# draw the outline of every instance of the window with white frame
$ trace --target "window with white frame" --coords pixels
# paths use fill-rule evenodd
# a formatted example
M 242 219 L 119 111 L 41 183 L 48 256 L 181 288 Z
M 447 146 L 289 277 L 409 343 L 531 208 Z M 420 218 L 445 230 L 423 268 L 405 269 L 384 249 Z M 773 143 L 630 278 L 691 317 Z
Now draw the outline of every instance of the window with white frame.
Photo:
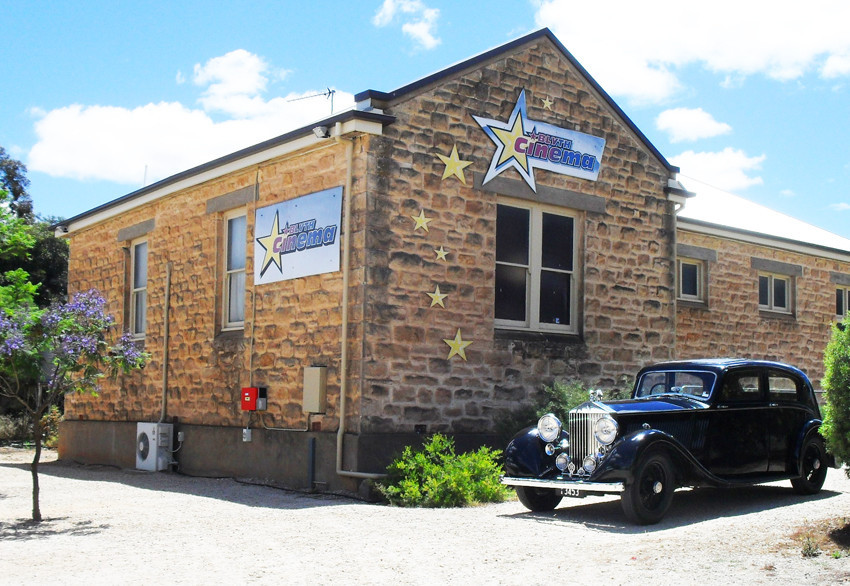
M 576 313 L 576 218 L 554 208 L 523 203 L 500 203 L 497 208 L 496 270 L 495 281 L 495 322 L 498 327 L 567 333 L 576 333 L 578 321 Z
M 136 338 L 143 338 L 146 333 L 147 291 L 148 256 L 148 241 L 140 241 L 131 244 L 131 268 L 130 275 L 131 279 L 130 296 L 130 332 Z
M 683 258 L 677 260 L 678 268 L 678 278 L 677 295 L 680 300 L 699 302 L 705 302 L 705 261 Z
M 792 311 L 792 300 L 793 294 L 792 287 L 793 281 L 790 276 L 784 275 L 760 273 L 758 277 L 759 289 L 759 310 L 790 314 Z
M 243 211 L 225 216 L 225 229 L 226 233 L 225 242 L 225 277 L 223 285 L 223 329 L 237 329 L 243 327 L 245 314 L 246 256 L 247 237 L 246 230 L 246 216 Z
M 850 288 L 846 287 L 838 287 L 836 290 L 836 309 L 835 313 L 838 318 L 843 319 L 848 310 L 848 301 L 850 301 Z

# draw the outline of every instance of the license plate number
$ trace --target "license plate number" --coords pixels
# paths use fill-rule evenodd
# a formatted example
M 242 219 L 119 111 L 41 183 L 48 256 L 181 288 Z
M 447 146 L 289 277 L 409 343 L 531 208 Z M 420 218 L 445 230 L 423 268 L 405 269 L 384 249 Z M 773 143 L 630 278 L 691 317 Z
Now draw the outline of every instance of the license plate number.
M 561 495 L 567 497 L 578 498 L 582 498 L 586 495 L 581 491 L 574 488 L 562 488 L 561 491 Z

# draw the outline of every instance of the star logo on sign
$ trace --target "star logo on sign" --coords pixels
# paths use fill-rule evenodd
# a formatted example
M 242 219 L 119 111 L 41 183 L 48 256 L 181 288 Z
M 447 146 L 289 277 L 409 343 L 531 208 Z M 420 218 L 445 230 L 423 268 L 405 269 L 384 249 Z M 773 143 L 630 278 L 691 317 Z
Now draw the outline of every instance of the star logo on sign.
M 492 159 L 487 173 L 483 181 L 485 183 L 494 178 L 508 168 L 512 167 L 517 170 L 523 179 L 534 189 L 534 178 L 528 163 L 528 158 L 525 152 L 520 152 L 516 150 L 517 139 L 525 137 L 524 126 L 524 121 L 527 117 L 526 108 L 525 90 L 523 89 L 507 122 L 489 119 L 473 115 L 473 118 L 497 147 Z
M 443 340 L 451 349 L 447 358 L 449 360 L 456 355 L 461 357 L 465 362 L 467 359 L 465 353 L 465 348 L 472 344 L 472 341 L 465 341 L 462 339 L 461 330 L 458 328 L 456 335 L 453 339 L 445 339 Z
M 271 230 L 267 236 L 257 238 L 257 242 L 265 249 L 265 254 L 261 265 L 260 276 L 262 277 L 271 264 L 277 265 L 278 270 L 282 272 L 280 253 L 274 251 L 275 246 L 275 241 L 280 237 L 279 226 L 279 220 L 278 215 L 276 212 Z

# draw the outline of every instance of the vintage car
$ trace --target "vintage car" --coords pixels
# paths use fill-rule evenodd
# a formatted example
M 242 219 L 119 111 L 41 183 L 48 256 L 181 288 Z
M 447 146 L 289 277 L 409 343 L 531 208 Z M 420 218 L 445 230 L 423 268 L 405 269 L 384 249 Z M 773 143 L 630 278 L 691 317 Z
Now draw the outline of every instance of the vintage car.
M 640 524 L 655 524 L 666 514 L 676 487 L 726 487 L 789 479 L 796 493 L 815 494 L 821 489 L 829 466 L 835 466 L 834 460 L 825 450 L 819 431 L 821 417 L 811 383 L 802 371 L 782 363 L 736 359 L 711 359 L 661 363 L 643 369 L 637 375 L 631 400 L 607 401 L 591 392 L 591 400 L 570 411 L 565 426 L 553 413 L 542 416 L 536 425 L 517 433 L 505 450 L 505 474 L 500 481 L 515 487 L 521 504 L 534 511 L 553 510 L 564 497 L 581 497 L 589 493 L 620 494 L 623 511 L 630 521 Z

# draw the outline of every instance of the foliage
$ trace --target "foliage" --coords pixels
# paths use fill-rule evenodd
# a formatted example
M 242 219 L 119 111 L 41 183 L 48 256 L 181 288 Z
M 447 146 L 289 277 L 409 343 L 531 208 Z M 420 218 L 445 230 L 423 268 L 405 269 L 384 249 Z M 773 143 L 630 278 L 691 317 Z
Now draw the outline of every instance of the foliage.
M 116 343 L 110 345 L 106 336 L 113 323 L 113 318 L 105 312 L 105 299 L 95 290 L 78 294 L 69 303 L 57 303 L 46 309 L 39 309 L 24 289 L 5 296 L 18 301 L 0 312 L 0 395 L 10 398 L 26 411 L 31 419 L 36 451 L 32 465 L 33 479 L 33 521 L 40 521 L 37 472 L 42 440 L 42 418 L 65 394 L 74 392 L 96 394 L 99 380 L 108 373 L 115 375 L 143 367 L 148 356 L 137 348 L 129 334 L 122 335 Z
M 560 381 L 555 381 L 552 386 L 544 386 L 543 391 L 544 397 L 546 402 L 537 410 L 538 417 L 551 412 L 560 418 L 564 419 L 569 411 L 574 408 L 589 400 L 590 389 L 585 386 L 583 382 L 577 380 L 568 383 Z
M 34 245 L 35 241 L 28 224 L 24 219 L 17 217 L 11 209 L 11 204 L 8 192 L 0 188 L 0 259 L 6 259 L 19 260 L 28 256 L 30 248 Z
M 45 446 L 52 449 L 58 447 L 59 424 L 63 418 L 63 414 L 57 405 L 52 405 L 42 418 L 41 423 L 43 442 Z
M 453 507 L 485 502 L 502 502 L 509 492 L 498 480 L 501 468 L 498 462 L 501 451 L 483 447 L 474 452 L 456 454 L 453 439 L 441 434 L 435 434 L 417 451 L 407 445 L 400 457 L 387 467 L 387 477 L 377 486 L 391 504 L 405 506 L 440 507 Z
M 826 442 L 826 447 L 839 461 L 850 462 L 850 318 L 846 317 L 841 323 L 833 325 L 831 339 L 826 348 L 824 359 L 825 375 L 822 383 L 825 393 L 824 420 L 820 430 Z M 850 477 L 850 469 L 844 470 Z
M 0 189 L 8 192 L 11 196 L 10 208 L 17 218 L 31 219 L 33 210 L 31 199 L 27 191 L 30 182 L 26 175 L 26 165 L 8 156 L 4 148 L 0 145 Z
M 808 558 L 820 556 L 821 551 L 815 540 L 810 536 L 806 536 L 803 538 L 803 542 L 801 551 L 801 555 Z
M 9 414 L 7 415 L 0 415 L 0 442 L 29 440 L 31 437 L 30 422 L 30 418 L 24 415 L 19 415 Z
M 56 237 L 51 226 L 52 220 L 37 220 L 27 226 L 32 242 L 27 255 L 19 258 L 11 258 L 0 255 L 0 273 L 5 273 L 11 270 L 20 269 L 28 272 L 30 281 L 39 285 L 38 291 L 34 298 L 36 303 L 39 307 L 48 307 L 51 303 L 64 301 L 67 297 L 67 271 L 69 251 L 67 242 L 63 239 Z

